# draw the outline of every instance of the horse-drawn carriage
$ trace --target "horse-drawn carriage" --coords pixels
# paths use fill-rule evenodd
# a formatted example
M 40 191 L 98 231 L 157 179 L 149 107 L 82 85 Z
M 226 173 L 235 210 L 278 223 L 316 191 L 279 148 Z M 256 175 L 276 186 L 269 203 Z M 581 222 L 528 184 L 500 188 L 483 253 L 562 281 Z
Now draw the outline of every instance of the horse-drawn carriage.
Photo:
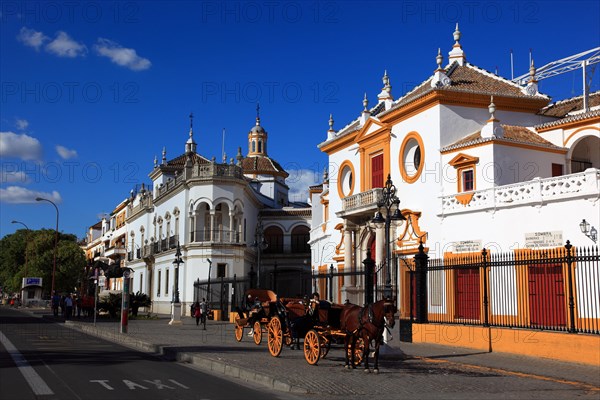
M 246 298 L 250 298 L 254 304 L 246 312 L 245 316 L 240 309 L 235 317 L 235 337 L 238 342 L 242 341 L 244 334 L 244 328 L 250 328 L 253 333 L 253 339 L 256 345 L 261 345 L 263 333 L 266 333 L 266 326 L 275 314 L 277 314 L 278 300 L 276 294 L 270 290 L 262 289 L 248 289 L 245 294 Z
M 313 322 L 303 334 L 304 339 L 303 346 L 304 357 L 309 364 L 316 365 L 320 359 L 326 357 L 332 347 L 339 347 L 345 350 L 345 366 L 354 368 L 365 361 L 365 369 L 368 370 L 368 354 L 371 341 L 374 341 L 375 351 L 374 370 L 378 372 L 378 359 L 379 345 L 382 339 L 383 330 L 393 328 L 395 307 L 391 300 L 382 300 L 364 307 L 351 304 L 342 305 L 329 303 L 325 301 L 311 302 L 310 307 Z M 286 305 L 288 319 L 282 321 L 281 313 L 271 319 L 268 325 L 268 345 L 271 355 L 279 356 L 285 343 L 291 342 L 290 323 L 293 319 L 289 317 L 290 305 Z

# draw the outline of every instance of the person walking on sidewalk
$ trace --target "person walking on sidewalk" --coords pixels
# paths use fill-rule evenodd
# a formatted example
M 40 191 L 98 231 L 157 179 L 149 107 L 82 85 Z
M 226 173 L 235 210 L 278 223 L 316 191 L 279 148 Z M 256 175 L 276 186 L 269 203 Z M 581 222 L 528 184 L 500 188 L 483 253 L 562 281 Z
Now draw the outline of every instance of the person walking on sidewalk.
M 58 310 L 60 302 L 60 297 L 56 291 L 55 291 L 52 297 L 52 305 L 53 315 L 56 317 L 58 317 Z
M 199 302 L 196 301 L 192 306 L 192 315 L 195 317 L 196 321 L 196 325 L 198 326 L 200 321 L 201 315 L 201 310 Z
M 200 316 L 201 322 L 203 326 L 203 330 L 206 330 L 206 322 L 209 310 L 208 309 L 208 305 L 205 298 L 203 298 L 202 301 L 199 306 L 200 312 Z

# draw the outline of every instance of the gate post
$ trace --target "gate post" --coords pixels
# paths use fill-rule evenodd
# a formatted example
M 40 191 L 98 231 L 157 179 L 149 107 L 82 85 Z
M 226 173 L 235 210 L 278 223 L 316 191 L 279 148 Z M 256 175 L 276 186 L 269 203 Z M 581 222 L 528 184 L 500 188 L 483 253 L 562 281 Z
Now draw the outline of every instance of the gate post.
M 414 256 L 416 277 L 416 295 L 417 299 L 416 310 L 416 323 L 428 323 L 427 302 L 428 297 L 427 294 L 427 274 L 428 256 L 424 251 L 424 247 L 421 241 L 418 248 L 418 253 Z
M 371 257 L 371 251 L 367 249 L 367 254 L 366 259 L 361 262 L 364 264 L 365 270 L 365 304 L 369 304 L 373 303 L 374 298 L 373 297 L 373 273 L 375 262 Z
M 329 274 L 329 301 L 332 302 L 333 302 L 333 279 L 334 269 L 333 264 L 330 265 Z
M 568 291 L 569 309 L 570 325 L 568 331 L 570 333 L 576 333 L 575 324 L 575 317 L 574 304 L 573 287 L 572 268 L 573 258 L 571 252 L 572 246 L 568 239 L 565 246 L 567 252 L 566 257 L 568 277 Z
M 251 263 L 251 266 L 250 270 L 248 274 L 249 279 L 250 289 L 254 289 L 256 287 L 254 286 L 255 282 L 256 273 L 253 269 L 253 265 Z
M 483 327 L 489 327 L 489 310 L 488 287 L 487 271 L 488 263 L 487 258 L 488 252 L 484 247 L 482 253 L 482 257 L 483 263 L 482 261 L 483 273 L 483 300 L 484 316 L 484 320 Z

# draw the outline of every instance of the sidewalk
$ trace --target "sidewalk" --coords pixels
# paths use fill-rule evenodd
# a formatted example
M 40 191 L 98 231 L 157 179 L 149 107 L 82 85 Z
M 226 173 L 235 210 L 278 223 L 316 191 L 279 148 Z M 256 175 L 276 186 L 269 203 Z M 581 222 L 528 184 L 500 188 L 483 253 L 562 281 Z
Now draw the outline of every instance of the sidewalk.
M 493 385 L 491 390 L 505 391 L 511 389 L 511 379 L 525 379 L 527 385 L 539 384 L 541 380 L 552 388 L 544 390 L 562 390 L 576 388 L 600 400 L 600 371 L 596 368 L 584 365 L 498 353 L 485 353 L 467 349 L 425 344 L 416 344 L 400 342 L 396 339 L 390 342 L 393 351 L 387 356 L 380 356 L 380 375 L 370 374 L 367 380 L 362 370 L 350 371 L 344 369 L 343 349 L 333 347 L 326 358 L 320 360 L 317 366 L 311 366 L 306 362 L 302 351 L 284 348 L 279 358 L 274 358 L 268 352 L 265 333 L 261 345 L 257 346 L 246 333 L 241 343 L 235 341 L 233 325 L 227 322 L 208 321 L 206 331 L 195 325 L 195 319 L 183 317 L 183 326 L 168 326 L 169 319 L 164 316 L 155 320 L 130 320 L 127 334 L 121 334 L 119 322 L 99 320 L 95 327 L 91 321 L 74 319 L 65 323 L 67 327 L 141 350 L 165 356 L 169 359 L 192 363 L 199 369 L 264 385 L 270 388 L 287 392 L 339 396 L 373 395 L 390 393 L 410 395 L 417 398 L 425 393 L 434 394 L 455 392 L 466 397 L 465 387 L 473 390 L 473 385 Z M 479 390 L 487 394 L 491 388 L 482 386 Z M 471 378 L 500 378 L 479 380 Z

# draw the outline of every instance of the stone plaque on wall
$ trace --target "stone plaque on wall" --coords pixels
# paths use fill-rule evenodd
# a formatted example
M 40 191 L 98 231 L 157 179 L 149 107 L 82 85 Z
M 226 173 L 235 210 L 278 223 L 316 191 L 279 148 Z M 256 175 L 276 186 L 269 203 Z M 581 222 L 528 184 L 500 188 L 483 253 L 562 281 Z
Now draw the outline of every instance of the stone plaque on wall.
M 525 233 L 525 248 L 550 248 L 559 247 L 563 246 L 563 236 L 562 231 L 549 231 L 545 232 L 539 232 Z
M 476 252 L 480 252 L 482 249 L 482 240 L 466 240 L 464 241 L 458 241 L 454 243 L 454 253 L 462 253 L 469 252 L 467 253 Z

